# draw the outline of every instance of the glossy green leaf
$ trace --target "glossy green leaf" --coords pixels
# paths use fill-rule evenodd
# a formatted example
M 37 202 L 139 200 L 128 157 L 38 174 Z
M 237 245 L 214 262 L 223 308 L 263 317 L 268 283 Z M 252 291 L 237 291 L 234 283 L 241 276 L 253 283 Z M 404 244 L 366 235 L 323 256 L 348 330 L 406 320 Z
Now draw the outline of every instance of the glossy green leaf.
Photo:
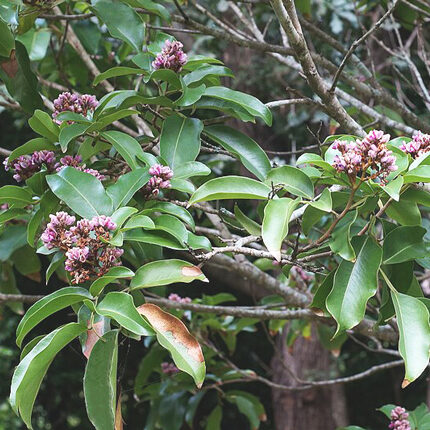
M 206 425 L 205 430 L 221 430 L 221 424 L 223 412 L 222 407 L 218 404 L 211 412 L 208 416 Z
M 332 290 L 326 300 L 327 309 L 336 321 L 338 325 L 335 336 L 355 326 L 363 319 L 366 309 L 367 301 L 375 294 L 378 287 L 378 273 L 382 259 L 382 249 L 369 235 L 365 240 L 363 245 L 358 253 L 355 263 L 344 260 L 341 262 L 334 277 L 334 282 Z
M 91 174 L 77 170 L 72 167 L 66 167 L 56 174 L 47 176 L 46 179 L 50 188 L 55 195 L 66 203 L 74 212 L 83 217 L 87 218 L 91 218 L 98 215 L 110 215 L 113 211 L 113 207 L 112 200 L 106 192 L 101 182 Z
M 144 304 L 138 308 L 139 313 L 143 315 L 149 322 L 156 333 L 158 342 L 171 353 L 173 360 L 178 368 L 192 376 L 198 388 L 202 386 L 205 376 L 206 369 L 203 354 L 200 346 L 198 342 L 190 333 L 182 321 L 170 314 L 162 310 L 157 306 L 153 304 Z
M 10 399 L 10 402 L 15 412 L 21 416 L 27 427 L 31 429 L 31 416 L 35 399 L 39 390 L 42 381 L 50 364 L 61 349 L 86 330 L 85 326 L 75 323 L 70 323 L 55 330 L 40 340 L 37 344 L 24 358 L 15 369 L 12 379 Z
M 392 201 L 385 211 L 388 216 L 402 225 L 409 226 L 417 225 L 421 224 L 421 214 L 419 209 L 416 203 L 412 201 L 407 200 L 402 197 L 399 201 Z
M 335 228 L 332 233 L 331 238 L 329 245 L 332 251 L 337 254 L 341 256 L 343 259 L 352 261 L 355 257 L 355 253 L 353 248 L 351 244 L 351 227 L 354 223 L 357 217 L 357 210 L 349 212 L 340 220 Z
M 429 253 L 424 242 L 423 243 L 423 238 L 426 233 L 426 229 L 419 226 L 400 226 L 388 233 L 384 240 L 383 249 L 383 256 L 384 264 L 394 264 L 419 258 L 425 257 Z
M 137 51 L 140 52 L 144 43 L 145 33 L 145 26 L 140 16 L 134 10 L 134 9 L 119 1 L 113 0 L 97 0 L 92 6 L 96 14 L 106 25 L 111 35 L 126 42 Z
M 260 426 L 260 416 L 265 417 L 264 408 L 256 397 L 246 392 L 238 391 L 231 391 L 227 393 L 226 400 L 236 405 L 240 412 L 245 415 L 252 429 L 258 430 Z
M 110 197 L 113 203 L 113 208 L 116 209 L 127 204 L 131 200 L 135 193 L 143 187 L 148 181 L 150 176 L 147 168 L 140 168 L 119 177 L 119 178 L 115 184 L 111 185 L 106 189 L 107 193 Z
M 114 77 L 132 75 L 139 75 L 147 73 L 147 71 L 142 69 L 137 68 L 118 66 L 120 67 L 114 67 L 109 69 L 104 72 L 97 75 L 93 82 L 93 86 L 97 85 L 101 82 L 107 79 Z
M 125 231 L 124 238 L 125 241 L 130 241 L 141 242 L 149 244 L 157 245 L 168 248 L 177 250 L 181 250 L 186 249 L 186 246 L 170 234 L 164 231 L 157 231 L 155 230 L 151 231 L 140 229 L 134 229 L 126 232 Z
M 20 156 L 30 154 L 36 151 L 47 150 L 56 151 L 56 146 L 51 143 L 48 139 L 44 138 L 36 138 L 32 139 L 14 150 L 12 152 L 8 158 L 10 163 L 16 158 Z
M 17 250 L 26 244 L 26 237 L 25 225 L 20 224 L 17 224 L 9 226 L 0 233 L 0 261 L 5 261 L 11 258 L 12 254 Z
M 190 199 L 189 204 L 191 205 L 197 202 L 226 199 L 259 199 L 263 200 L 267 199 L 272 191 L 270 187 L 260 182 L 250 178 L 235 176 L 226 176 L 210 180 L 197 189 Z
M 228 101 L 237 104 L 244 109 L 253 116 L 262 118 L 267 125 L 271 126 L 272 122 L 272 115 L 269 109 L 263 103 L 253 96 L 221 86 L 214 86 L 206 89 L 204 95 L 208 97 L 213 97 L 219 99 Z
M 332 199 L 330 191 L 328 188 L 325 188 L 318 199 L 309 203 L 311 206 L 319 210 L 326 212 L 331 212 L 332 208 Z
M 6 185 L 0 188 L 0 203 L 7 203 L 14 206 L 16 208 L 24 207 L 28 205 L 33 203 L 32 196 L 30 192 L 23 188 L 18 186 L 10 185 Z
M 150 262 L 146 264 L 138 269 L 130 284 L 130 290 L 156 286 L 167 285 L 178 282 L 185 283 L 189 283 L 195 280 L 207 281 L 206 277 L 203 273 L 200 268 L 186 261 L 175 259 Z
M 404 387 L 419 377 L 427 366 L 429 361 L 430 339 L 429 312 L 426 307 L 419 299 L 391 290 L 391 295 L 395 309 L 399 331 L 399 351 L 405 362 L 405 377 L 402 386 Z
M 420 165 L 420 166 L 407 172 L 404 176 L 404 181 L 405 183 L 426 182 L 430 182 L 430 169 L 428 165 Z
M 51 116 L 45 112 L 41 110 L 36 110 L 33 115 L 28 121 L 29 125 L 33 130 L 53 143 L 57 142 L 59 138 L 59 128 L 57 124 L 55 124 Z
M 37 325 L 52 314 L 69 306 L 87 299 L 91 300 L 93 298 L 86 289 L 78 287 L 65 287 L 46 296 L 41 299 L 29 308 L 25 315 L 21 320 L 17 328 L 16 335 L 16 344 L 20 347 L 25 336 Z
M 187 244 L 191 249 L 195 250 L 202 249 L 209 251 L 213 250 L 212 249 L 212 246 L 210 240 L 205 236 L 203 236 L 197 235 L 189 231 L 188 232 Z
M 185 227 L 181 221 L 177 218 L 171 215 L 163 214 L 156 218 L 154 222 L 155 224 L 155 229 L 164 231 L 168 233 L 177 239 L 181 244 L 186 242 L 188 237 L 188 233 Z
M 185 118 L 175 114 L 170 116 L 164 121 L 160 139 L 160 154 L 173 170 L 177 166 L 179 166 L 186 162 L 195 160 L 200 150 L 200 135 L 203 129 L 203 125 L 200 120 L 193 118 Z
M 214 76 L 234 77 L 233 72 L 228 68 L 224 66 L 216 65 L 202 65 L 186 75 L 183 78 L 186 85 L 188 86 L 192 84 L 195 85 L 200 82 L 206 78 Z
M 122 229 L 124 231 L 130 230 L 136 228 L 152 229 L 156 227 L 152 219 L 148 216 L 139 214 L 140 215 L 135 215 L 130 218 L 127 222 Z
M 281 198 L 274 200 L 270 200 L 264 208 L 264 216 L 262 226 L 262 235 L 263 241 L 270 253 L 274 256 L 277 261 L 281 261 L 281 251 L 282 243 L 288 233 L 288 227 L 290 218 L 292 213 L 296 208 L 299 203 L 299 201 L 288 198 Z
M 261 226 L 256 222 L 251 219 L 246 215 L 242 212 L 237 204 L 235 204 L 234 209 L 234 213 L 238 221 L 245 229 L 248 233 L 252 235 L 259 236 L 261 235 Z
M 88 416 L 96 430 L 115 430 L 116 393 L 117 377 L 118 347 L 118 330 L 113 330 L 106 333 L 95 343 L 88 360 L 83 381 L 85 401 Z
M 290 166 L 281 166 L 273 169 L 269 172 L 265 180 L 266 184 L 276 186 L 280 185 L 291 194 L 309 199 L 313 199 L 314 195 L 314 190 L 312 182 L 308 176 L 297 168 Z
M 144 210 L 139 213 L 144 214 L 151 214 L 155 212 L 159 212 L 169 214 L 175 216 L 190 226 L 194 232 L 195 227 L 195 223 L 193 218 L 189 212 L 185 208 L 181 207 L 169 202 L 155 201 L 150 201 L 146 203 Z
M 131 295 L 123 292 L 109 292 L 97 306 L 97 313 L 99 314 L 113 319 L 120 325 L 131 332 L 141 336 L 148 336 L 153 335 L 153 331 L 146 321 L 141 316 L 136 309 Z
M 32 61 L 40 61 L 44 59 L 48 48 L 51 36 L 51 31 L 47 28 L 40 28 L 36 30 L 34 28 L 24 34 L 19 35 L 16 39 L 24 44 L 29 54 L 29 59 Z
M 118 209 L 113 213 L 111 217 L 112 221 L 116 224 L 117 228 L 117 229 L 121 228 L 128 218 L 137 212 L 138 212 L 138 209 L 131 207 L 126 206 Z
M 89 129 L 90 125 L 86 124 L 78 124 L 77 123 L 68 125 L 61 129 L 59 136 L 59 140 L 60 146 L 63 152 L 66 152 L 69 144 L 73 139 L 82 135 Z
M 314 165 L 322 168 L 326 171 L 329 172 L 334 173 L 335 171 L 334 167 L 330 164 L 322 159 L 319 155 L 311 153 L 306 153 L 304 154 L 303 154 L 297 159 L 296 164 L 298 166 L 305 164 Z
M 102 137 L 109 141 L 118 152 L 132 169 L 136 169 L 140 166 L 136 158 L 137 156 L 142 154 L 143 152 L 142 148 L 136 139 L 122 132 L 118 131 L 110 131 L 102 133 Z
M 196 161 L 188 161 L 177 166 L 174 170 L 174 179 L 186 179 L 190 177 L 199 176 L 208 176 L 211 172 L 210 168 L 204 164 Z
M 271 169 L 271 164 L 266 154 L 254 140 L 237 130 L 227 126 L 221 125 L 213 125 L 204 129 L 204 133 L 232 154 L 239 158 L 244 166 L 260 180 L 264 180 Z
M 326 276 L 316 291 L 313 298 L 312 302 L 309 307 L 313 310 L 312 311 L 321 316 L 327 316 L 325 317 L 331 316 L 327 309 L 326 304 L 326 300 L 331 291 L 333 287 L 334 278 L 336 270 L 333 270 Z
M 400 196 L 400 192 L 404 182 L 404 180 L 402 176 L 398 176 L 397 178 L 391 181 L 386 185 L 381 187 L 383 191 L 396 201 L 399 201 Z
M 95 297 L 99 295 L 103 291 L 104 287 L 113 282 L 117 279 L 131 279 L 134 275 L 133 271 L 125 267 L 120 266 L 116 266 L 109 269 L 107 273 L 94 281 L 91 285 L 89 290 L 91 295 Z
M 53 257 L 46 271 L 46 276 L 45 274 L 46 281 L 47 285 L 51 277 L 60 266 L 64 263 L 65 259 L 65 255 L 61 252 L 56 252 Z

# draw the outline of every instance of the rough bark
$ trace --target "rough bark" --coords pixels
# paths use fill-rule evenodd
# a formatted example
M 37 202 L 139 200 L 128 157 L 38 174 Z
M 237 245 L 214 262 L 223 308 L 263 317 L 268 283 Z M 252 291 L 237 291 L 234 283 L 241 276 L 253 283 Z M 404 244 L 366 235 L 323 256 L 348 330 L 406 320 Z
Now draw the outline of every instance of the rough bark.
M 304 391 L 287 391 L 273 390 L 272 395 L 275 426 L 276 430 L 292 430 L 301 429 L 326 430 L 348 425 L 346 403 L 342 384 L 329 387 L 313 389 Z M 317 337 L 315 330 L 313 329 L 310 339 L 298 338 L 291 349 L 286 344 L 286 330 L 277 338 L 277 350 L 272 360 L 273 382 L 289 385 L 296 385 L 297 383 L 288 371 L 287 366 L 301 379 L 326 379 L 335 373 L 334 358 L 331 353 L 322 347 Z

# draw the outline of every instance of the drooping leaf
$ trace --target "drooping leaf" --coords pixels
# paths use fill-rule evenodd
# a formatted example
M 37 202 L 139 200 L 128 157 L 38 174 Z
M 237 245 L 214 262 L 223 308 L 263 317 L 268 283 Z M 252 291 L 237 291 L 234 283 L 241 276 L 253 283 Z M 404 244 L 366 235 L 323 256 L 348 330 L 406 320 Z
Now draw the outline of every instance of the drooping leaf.
M 367 301 L 375 294 L 378 287 L 378 273 L 382 259 L 382 249 L 369 235 L 365 240 L 363 245 L 358 253 L 355 263 L 344 260 L 341 262 L 334 277 L 333 287 L 326 300 L 327 309 L 336 321 L 338 325 L 335 336 L 355 326 L 363 319 L 366 309 Z
M 35 399 L 39 390 L 42 381 L 50 364 L 57 354 L 61 349 L 86 330 L 85 326 L 75 323 L 70 323 L 53 331 L 38 342 L 34 347 L 24 358 L 16 368 L 13 375 L 11 387 L 10 402 L 15 412 L 20 415 L 28 428 L 32 428 L 31 423 L 31 416 Z
M 331 194 L 328 188 L 325 188 L 318 199 L 309 203 L 311 206 L 319 210 L 326 212 L 330 212 L 332 209 L 332 199 Z
M 402 387 L 406 386 L 411 382 L 418 378 L 427 366 L 429 361 L 430 339 L 429 312 L 426 307 L 419 299 L 391 290 L 391 294 L 396 314 L 399 331 L 399 351 L 405 362 L 405 376 Z
M 173 360 L 178 368 L 192 376 L 198 388 L 202 386 L 205 376 L 205 364 L 203 354 L 200 346 L 196 339 L 191 335 L 182 321 L 170 314 L 162 310 L 157 306 L 153 304 L 145 304 L 138 307 L 138 312 L 146 318 L 156 333 L 158 342 L 171 353 Z
M 226 176 L 210 180 L 197 189 L 190 199 L 189 204 L 191 205 L 198 202 L 225 199 L 259 199 L 263 200 L 267 199 L 272 190 L 269 186 L 255 180 L 249 178 L 237 176 Z
M 256 222 L 251 219 L 242 212 L 237 204 L 236 204 L 234 208 L 234 213 L 237 219 L 241 225 L 245 228 L 248 233 L 252 235 L 259 236 L 261 235 L 261 226 Z
M 86 407 L 89 419 L 94 426 L 96 430 L 115 430 L 116 391 L 116 387 L 118 352 L 118 330 L 112 330 L 103 335 L 95 344 L 89 357 L 85 371 L 84 382 L 84 391 Z
M 138 162 L 136 157 L 143 154 L 143 150 L 137 140 L 130 136 L 122 132 L 118 131 L 109 131 L 102 133 L 102 137 L 109 141 L 118 152 L 132 169 L 136 169 L 140 166 Z
M 299 201 L 288 198 L 272 199 L 268 202 L 264 209 L 264 216 L 262 226 L 262 235 L 263 241 L 270 253 L 274 256 L 277 261 L 281 261 L 281 251 L 282 243 L 288 233 L 288 226 L 291 215 L 299 203 Z
M 331 291 L 333 287 L 334 278 L 336 270 L 333 270 L 326 276 L 321 284 L 318 288 L 314 295 L 312 302 L 309 306 L 311 310 L 319 315 L 324 316 L 331 316 L 327 309 L 326 304 L 326 300 Z
M 148 169 L 144 168 L 139 168 L 122 176 L 118 178 L 117 182 L 115 184 L 108 186 L 106 192 L 110 197 L 113 203 L 113 208 L 117 209 L 125 205 L 130 201 L 137 191 L 141 189 L 148 181 L 150 177 Z
M 308 176 L 297 168 L 290 166 L 281 166 L 273 169 L 269 172 L 265 180 L 265 184 L 276 186 L 280 185 L 290 193 L 297 196 L 309 199 L 313 199 L 314 195 L 314 190 L 312 182 Z
M 116 266 L 109 269 L 107 273 L 101 277 L 95 280 L 91 285 L 89 290 L 91 295 L 95 297 L 99 295 L 103 290 L 106 285 L 113 282 L 117 279 L 128 279 L 134 277 L 134 272 L 128 268 L 120 266 Z
M 200 268 L 188 262 L 176 259 L 172 259 L 168 260 L 165 260 L 150 262 L 139 268 L 136 273 L 130 284 L 130 290 L 156 286 L 167 285 L 178 282 L 189 283 L 197 279 L 198 280 L 207 281 L 206 277 L 203 273 Z
M 170 116 L 164 121 L 160 139 L 160 154 L 172 169 L 186 162 L 195 160 L 200 150 L 200 135 L 203 129 L 203 124 L 200 120 L 193 118 L 185 118 L 175 114 Z
M 221 424 L 223 412 L 222 407 L 218 404 L 211 412 L 208 416 L 206 425 L 205 430 L 221 430 Z
M 205 127 L 204 132 L 212 139 L 232 154 L 239 158 L 244 166 L 260 180 L 264 180 L 271 169 L 271 164 L 266 154 L 254 140 L 237 130 L 227 126 L 221 125 L 214 125 L 209 127 Z
M 152 229 L 156 227 L 153 220 L 149 217 L 145 215 L 138 214 L 130 218 L 127 222 L 122 229 L 122 231 L 125 231 L 130 230 L 136 228 Z
M 66 167 L 56 174 L 47 176 L 46 179 L 50 188 L 55 195 L 62 200 L 75 212 L 79 215 L 86 218 L 91 218 L 98 215 L 110 215 L 113 211 L 113 206 L 112 201 L 106 192 L 101 182 L 91 174 L 77 170 L 72 167 Z
M 11 52 L 15 45 L 15 43 L 13 35 L 7 23 L 2 19 L 0 19 L 0 56 L 3 57 L 9 57 Z
M 16 333 L 16 344 L 20 347 L 25 336 L 37 325 L 46 318 L 58 311 L 76 303 L 78 303 L 86 299 L 91 301 L 92 297 L 85 288 L 78 287 L 65 287 L 50 294 L 44 297 L 30 307 L 18 325 Z
M 111 35 L 126 42 L 138 52 L 141 50 L 144 42 L 145 34 L 145 26 L 140 16 L 128 5 L 116 0 L 98 0 L 93 2 L 93 8 L 96 14 L 106 25 Z
M 104 316 L 114 319 L 120 325 L 131 332 L 141 336 L 153 335 L 153 331 L 146 321 L 144 320 L 136 309 L 131 295 L 123 292 L 109 292 L 97 306 L 97 313 Z
M 394 264 L 419 258 L 421 258 L 429 254 L 424 242 L 423 241 L 423 237 L 426 232 L 425 228 L 418 226 L 401 226 L 396 228 L 386 235 L 383 246 L 383 254 L 384 264 Z
M 47 139 L 52 143 L 58 142 L 59 137 L 59 133 L 60 131 L 58 125 L 54 123 L 54 122 L 49 114 L 41 110 L 36 110 L 33 115 L 28 121 L 31 128 L 42 136 Z
M 352 261 L 355 257 L 355 253 L 353 248 L 351 244 L 351 227 L 354 223 L 357 217 L 357 210 L 349 212 L 340 220 L 335 228 L 332 233 L 332 237 L 329 243 L 331 250 L 335 253 L 341 256 L 343 259 Z

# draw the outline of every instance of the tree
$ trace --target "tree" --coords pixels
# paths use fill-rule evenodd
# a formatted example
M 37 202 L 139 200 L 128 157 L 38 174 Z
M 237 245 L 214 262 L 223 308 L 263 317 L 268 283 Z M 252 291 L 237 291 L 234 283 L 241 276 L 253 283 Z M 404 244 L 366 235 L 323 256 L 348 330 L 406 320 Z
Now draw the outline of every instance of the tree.
M 265 401 L 246 386 L 257 383 L 273 390 L 275 428 L 344 426 L 347 421 L 342 386 L 386 369 L 404 366 L 403 388 L 416 381 L 428 366 L 430 345 L 429 304 L 419 284 L 429 266 L 428 230 L 430 137 L 425 115 L 405 105 L 354 52 L 373 39 L 389 53 L 404 59 L 426 110 L 429 102 L 422 76 L 396 26 L 397 47 L 387 46 L 374 35 L 404 7 L 398 0 L 387 6 L 369 29 L 359 34 L 349 49 L 308 21 L 310 2 L 297 2 L 276 0 L 238 4 L 228 1 L 229 22 L 216 16 L 205 5 L 140 1 L 101 0 L 91 3 L 40 3 L 21 5 L 5 2 L 0 23 L 0 76 L 4 85 L 1 105 L 27 118 L 34 135 L 11 151 L 2 147 L 6 170 L 13 175 L 14 184 L 0 187 L 0 257 L 2 262 L 0 302 L 23 314 L 23 303 L 33 303 L 17 326 L 16 341 L 22 355 L 11 380 L 10 404 L 30 429 L 34 402 L 50 364 L 61 350 L 79 339 L 86 361 L 83 388 L 88 419 L 97 430 L 122 429 L 122 401 L 131 388 L 121 348 L 134 349 L 143 343 L 146 349 L 134 382 L 135 397 L 149 404 L 146 429 L 218 428 L 229 419 L 230 410 L 245 416 L 250 429 L 259 428 L 266 421 Z M 290 89 L 295 98 L 265 102 L 226 83 L 235 74 L 219 60 L 198 51 L 185 53 L 183 44 L 171 34 L 203 34 L 264 54 L 306 78 L 306 89 Z M 239 121 L 272 127 L 272 109 L 293 105 L 323 112 L 330 136 L 313 133 L 318 143 L 298 151 L 294 165 L 276 165 L 266 151 L 238 126 Z M 396 357 L 352 375 L 340 376 L 329 354 L 337 355 L 349 338 L 366 348 Z M 256 343 L 265 335 L 274 348 L 271 377 L 251 354 L 239 363 L 232 357 L 238 347 L 238 337 L 251 332 Z M 338 418 L 322 415 L 312 403 L 305 420 L 293 412 L 293 405 L 320 392 L 330 394 Z M 53 291 L 42 296 L 21 294 L 14 277 L 19 274 L 41 281 L 42 266 Z M 343 55 L 336 67 L 330 55 L 313 50 L 305 31 Z M 193 299 L 169 291 L 190 283 L 197 284 L 201 293 Z M 40 331 L 47 318 L 67 308 L 74 317 L 60 315 L 47 334 Z M 218 294 L 207 294 L 205 283 L 223 282 Z M 413 12 L 430 13 L 419 1 Z M 425 43 L 416 45 L 425 61 Z M 417 25 L 414 37 L 422 37 L 422 28 Z M 401 408 L 394 413 L 406 420 Z M 312 354 L 322 358 L 316 366 Z

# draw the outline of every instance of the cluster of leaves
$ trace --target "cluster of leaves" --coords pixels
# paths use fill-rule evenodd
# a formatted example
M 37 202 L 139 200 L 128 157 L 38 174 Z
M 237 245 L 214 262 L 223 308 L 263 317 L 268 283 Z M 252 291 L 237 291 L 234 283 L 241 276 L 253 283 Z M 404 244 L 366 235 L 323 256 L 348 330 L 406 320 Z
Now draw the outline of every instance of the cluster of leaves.
M 247 216 L 238 206 L 224 218 L 228 227 L 262 239 L 264 260 L 254 261 L 256 269 L 274 270 L 273 261 L 281 262 L 280 280 L 286 280 L 293 264 L 317 273 L 312 307 L 319 315 L 332 317 L 338 325 L 330 348 L 339 349 L 347 331 L 357 326 L 365 317 L 369 300 L 378 313 L 366 315 L 378 327 L 395 317 L 399 330 L 399 350 L 406 367 L 404 386 L 418 378 L 428 364 L 430 345 L 429 302 L 423 295 L 414 272 L 429 268 L 428 225 L 422 222 L 421 212 L 430 206 L 429 193 L 414 184 L 430 182 L 429 153 L 415 160 L 398 148 L 411 138 L 394 138 L 387 145 L 396 158 L 397 170 L 389 173 L 385 185 L 370 179 L 356 183 L 332 166 L 337 153 L 333 141 L 355 142 L 356 136 L 342 135 L 328 137 L 322 146 L 322 154 L 303 154 L 294 166 L 274 167 L 258 143 L 236 129 L 223 124 L 225 117 L 254 122 L 258 119 L 270 126 L 273 118 L 268 108 L 255 97 L 223 86 L 220 79 L 234 74 L 215 58 L 190 55 L 181 72 L 153 68 L 152 61 L 172 36 L 158 31 L 145 36 L 145 24 L 134 8 L 139 6 L 166 20 L 169 11 L 153 1 L 99 1 L 75 5 L 78 12 L 92 11 L 113 37 L 123 41 L 120 65 L 106 70 L 93 79 L 96 89 L 108 79 L 126 79 L 122 88 L 137 88 L 112 91 L 102 97 L 91 118 L 72 112 L 59 113 L 55 123 L 44 109 L 30 65 L 31 45 L 23 39 L 44 9 L 34 6 L 18 13 L 13 5 L 7 8 L 9 23 L 18 16 L 16 29 L 0 19 L 1 76 L 11 97 L 30 115 L 29 125 L 38 136 L 13 150 L 8 161 L 45 149 L 60 155 L 80 155 L 85 163 L 108 177 L 102 182 L 88 173 L 69 167 L 54 173 L 43 168 L 21 186 L 7 185 L 0 188 L 0 203 L 8 205 L 0 214 L 3 293 L 17 292 L 12 271 L 41 278 L 39 254 L 50 260 L 45 282 L 55 273 L 69 285 L 62 252 L 42 246 L 40 234 L 50 215 L 62 209 L 81 218 L 109 215 L 117 227 L 108 243 L 124 249 L 124 266 L 114 267 L 97 279 L 80 285 L 60 288 L 38 301 L 25 314 L 16 330 L 19 348 L 28 334 L 49 316 L 71 305 L 77 320 L 29 341 L 22 349 L 21 360 L 13 376 L 10 403 L 30 429 L 34 401 L 50 363 L 61 349 L 78 337 L 88 360 L 83 380 L 88 417 L 96 429 L 114 430 L 121 419 L 117 391 L 118 344 L 121 335 L 151 345 L 136 379 L 136 394 L 152 404 L 147 428 L 180 428 L 183 420 L 190 424 L 205 391 L 194 393 L 185 374 L 142 389 L 165 355 L 162 348 L 169 351 L 177 368 L 190 375 L 199 389 L 204 383 L 206 368 L 201 347 L 182 321 L 188 319 L 199 339 L 211 328 L 224 334 L 225 346 L 233 351 L 237 333 L 254 325 L 253 320 L 168 313 L 154 304 L 145 302 L 144 289 L 207 279 L 199 267 L 184 260 L 185 255 L 205 260 L 205 253 L 223 253 L 208 237 L 196 234 L 196 225 L 211 200 L 256 200 L 256 217 Z M 257 398 L 243 391 L 229 390 L 224 398 L 246 415 L 252 428 L 258 428 L 266 413 Z M 149 168 L 158 163 L 173 170 L 170 189 L 162 191 L 156 199 L 150 199 L 144 189 L 150 178 Z M 222 160 L 205 158 L 207 153 L 227 152 L 253 176 L 222 175 Z M 134 136 L 114 128 L 119 120 L 132 124 L 136 115 L 148 125 L 150 133 Z M 243 376 L 211 361 L 213 368 L 206 379 L 215 383 Z M 295 210 L 303 208 L 302 227 L 296 243 L 290 246 L 289 224 Z M 219 429 L 223 411 L 219 404 L 209 413 L 207 429 Z M 202 302 L 216 306 L 226 299 L 210 298 Z M 303 333 L 309 326 L 298 321 L 295 328 Z M 169 404 L 176 406 L 174 415 L 167 413 Z M 283 326 L 271 321 L 273 332 Z M 213 358 L 214 351 L 207 347 L 207 358 Z M 179 252 L 181 258 L 169 258 Z M 13 305 L 19 313 L 23 307 Z

